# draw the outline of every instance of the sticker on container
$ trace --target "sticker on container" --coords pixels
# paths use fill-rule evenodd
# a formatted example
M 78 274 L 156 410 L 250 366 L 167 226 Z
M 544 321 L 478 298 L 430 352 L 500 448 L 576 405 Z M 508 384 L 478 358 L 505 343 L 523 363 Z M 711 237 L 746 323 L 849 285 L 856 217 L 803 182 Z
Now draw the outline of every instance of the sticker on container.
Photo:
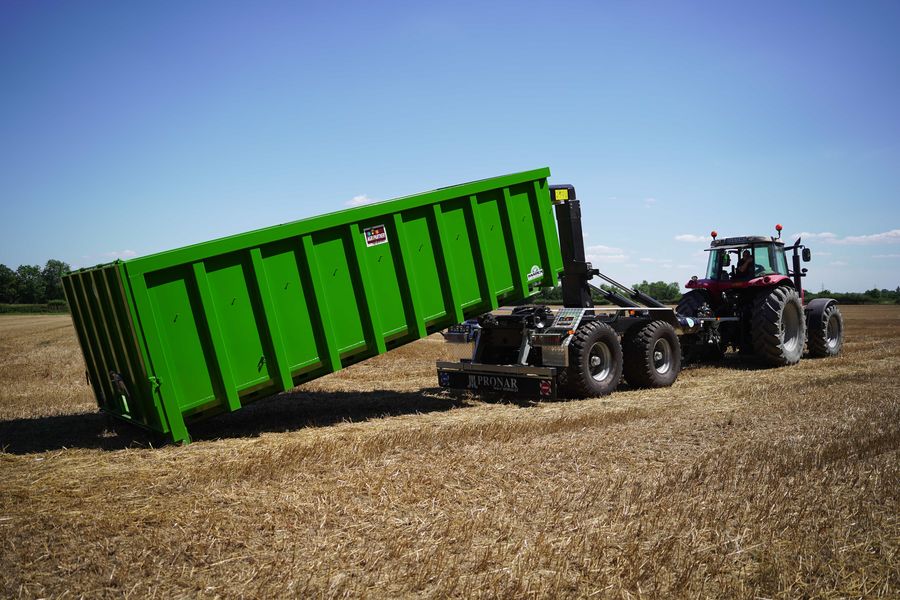
M 530 271 L 527 276 L 527 281 L 530 282 L 542 278 L 544 273 L 542 269 L 537 265 L 533 265 Z
M 388 239 L 387 238 L 386 230 L 384 225 L 378 225 L 364 229 L 364 233 L 367 247 L 375 246 L 380 244 L 387 243 Z

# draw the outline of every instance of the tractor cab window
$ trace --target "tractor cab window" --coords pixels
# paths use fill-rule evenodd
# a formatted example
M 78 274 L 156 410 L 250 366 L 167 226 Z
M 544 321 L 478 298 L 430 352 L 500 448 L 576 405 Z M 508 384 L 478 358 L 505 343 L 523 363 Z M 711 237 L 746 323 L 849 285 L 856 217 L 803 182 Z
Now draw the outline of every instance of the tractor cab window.
M 776 246 L 773 246 L 774 261 L 773 262 L 777 273 L 783 275 L 789 275 L 787 265 L 784 247 L 780 245 Z
M 718 280 L 724 280 L 728 279 L 727 267 L 731 264 L 731 258 L 728 254 L 727 250 L 715 250 L 709 252 L 709 258 L 707 274 L 707 279 Z
M 753 248 L 753 254 L 755 265 L 755 276 L 759 276 L 777 274 L 787 275 L 787 266 L 783 246 L 777 246 L 773 244 L 767 244 L 765 245 L 757 246 Z
M 769 253 L 771 246 L 756 246 L 752 248 L 752 252 L 755 270 L 753 274 L 754 277 L 773 273 L 775 272 L 772 265 L 772 257 Z

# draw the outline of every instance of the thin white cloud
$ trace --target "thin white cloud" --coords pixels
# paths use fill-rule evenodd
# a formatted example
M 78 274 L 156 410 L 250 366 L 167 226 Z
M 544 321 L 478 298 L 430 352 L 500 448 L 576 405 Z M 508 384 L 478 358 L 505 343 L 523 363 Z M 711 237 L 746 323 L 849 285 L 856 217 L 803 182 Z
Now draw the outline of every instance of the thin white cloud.
M 598 254 L 600 255 L 587 254 L 586 257 L 587 261 L 596 264 L 621 264 L 628 260 L 628 256 L 625 254 Z
M 834 261 L 829 263 L 830 266 L 834 266 L 839 267 L 847 266 L 849 264 L 845 261 Z
M 703 236 L 691 234 L 679 234 L 681 235 L 676 235 L 674 239 L 681 242 L 695 243 L 706 242 L 710 239 L 708 236 Z
M 797 237 L 808 239 L 815 239 L 829 241 L 836 239 L 837 237 L 834 233 L 828 232 L 815 233 L 813 232 L 802 232 L 789 236 L 785 236 L 793 239 Z
M 900 258 L 900 254 L 894 253 L 890 253 L 892 254 L 877 254 L 872 256 L 872 258 L 879 259 L 895 259 Z
M 109 260 L 126 259 L 137 257 L 137 253 L 133 250 L 125 249 L 125 250 L 105 252 L 95 256 L 89 256 L 83 258 L 100 258 Z
M 858 244 L 862 245 L 869 244 L 889 244 L 900 243 L 900 229 L 896 229 L 885 232 L 867 235 L 853 236 L 848 236 L 834 243 L 849 244 Z
M 650 197 L 644 199 L 644 204 L 646 208 L 650 208 L 651 207 L 657 203 L 657 199 L 652 197 Z
M 620 248 L 616 247 L 612 247 L 604 245 L 593 245 L 585 247 L 585 253 L 595 255 L 606 255 L 623 254 L 624 250 Z
M 346 201 L 344 204 L 350 207 L 356 207 L 361 206 L 372 203 L 377 202 L 377 200 L 371 198 L 364 194 L 355 196 L 350 200 Z
M 643 263 L 662 264 L 669 264 L 673 262 L 673 260 L 668 258 L 664 259 L 653 258 L 649 257 L 643 257 L 638 260 Z
M 820 240 L 830 244 L 847 245 L 864 245 L 887 244 L 895 244 L 900 243 L 900 229 L 894 229 L 889 231 L 872 234 L 840 237 L 831 232 L 801 232 L 790 238 L 800 237 L 806 240 Z

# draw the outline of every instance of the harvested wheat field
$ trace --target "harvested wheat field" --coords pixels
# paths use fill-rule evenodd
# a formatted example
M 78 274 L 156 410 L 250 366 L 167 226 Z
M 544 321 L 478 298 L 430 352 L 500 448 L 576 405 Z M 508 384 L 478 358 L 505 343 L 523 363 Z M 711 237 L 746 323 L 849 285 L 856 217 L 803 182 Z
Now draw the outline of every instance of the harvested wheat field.
M 80 354 L 68 316 L 0 317 L 0 532 L 0 596 L 7 597 L 483 597 L 896 597 L 900 591 L 900 345 L 900 307 L 845 307 L 847 339 L 842 358 L 804 361 L 792 368 L 760 370 L 739 361 L 685 370 L 671 389 L 620 392 L 602 399 L 553 403 L 493 403 L 449 396 L 435 388 L 434 360 L 448 349 L 434 336 L 195 428 L 193 445 L 154 448 L 138 432 L 107 432 L 84 379 Z

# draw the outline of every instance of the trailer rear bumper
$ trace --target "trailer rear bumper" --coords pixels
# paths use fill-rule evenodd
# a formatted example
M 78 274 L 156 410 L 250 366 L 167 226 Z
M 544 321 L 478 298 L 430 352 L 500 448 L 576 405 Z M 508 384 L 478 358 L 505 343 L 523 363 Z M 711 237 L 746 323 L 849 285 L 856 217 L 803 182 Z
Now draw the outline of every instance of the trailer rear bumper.
M 557 369 L 553 367 L 542 367 L 511 365 L 496 365 L 465 362 L 442 362 L 437 362 L 438 380 L 440 386 L 446 388 L 482 392 L 503 393 L 526 397 L 534 397 L 548 400 L 557 399 Z

